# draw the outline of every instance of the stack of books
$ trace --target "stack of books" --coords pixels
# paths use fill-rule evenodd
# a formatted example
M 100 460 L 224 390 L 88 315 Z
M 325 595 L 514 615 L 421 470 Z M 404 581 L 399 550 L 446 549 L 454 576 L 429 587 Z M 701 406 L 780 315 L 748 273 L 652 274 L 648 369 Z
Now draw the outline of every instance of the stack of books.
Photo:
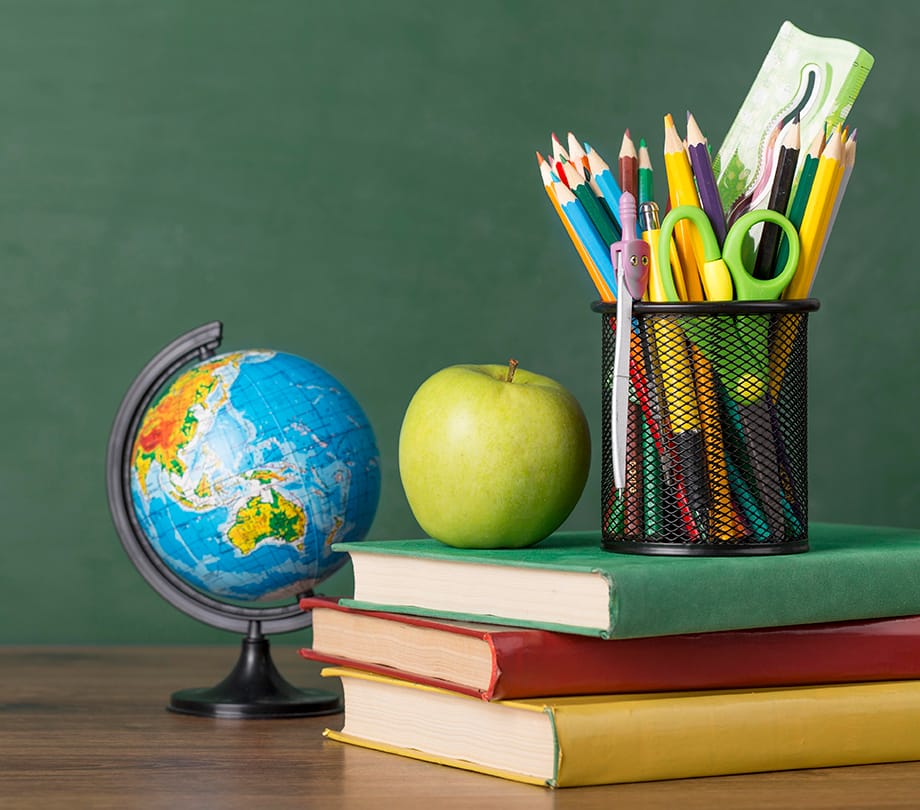
M 920 530 L 811 524 L 808 553 L 754 557 L 670 557 L 612 554 L 601 549 L 598 533 L 560 533 L 531 548 L 512 550 L 454 549 L 432 540 L 376 541 L 336 545 L 352 557 L 355 580 L 354 599 L 304 598 L 302 607 L 313 611 L 313 644 L 302 657 L 328 664 L 322 674 L 342 679 L 345 702 L 344 726 L 324 733 L 335 740 L 520 781 L 560 787 L 920 759 L 916 719 L 920 714 Z

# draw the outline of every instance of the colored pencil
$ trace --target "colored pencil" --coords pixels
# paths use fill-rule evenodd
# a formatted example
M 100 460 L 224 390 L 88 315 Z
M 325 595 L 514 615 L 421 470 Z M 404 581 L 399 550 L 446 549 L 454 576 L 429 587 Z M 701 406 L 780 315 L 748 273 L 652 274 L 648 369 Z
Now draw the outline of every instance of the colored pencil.
M 776 169 L 767 208 L 785 215 L 788 208 L 800 151 L 800 125 L 797 117 L 784 134 L 778 156 Z M 766 280 L 774 277 L 777 271 L 776 261 L 782 230 L 777 224 L 768 222 L 764 223 L 754 265 L 753 274 L 755 278 Z
M 549 162 L 537 151 L 537 158 L 545 190 L 558 216 L 562 222 L 570 239 L 577 251 L 596 288 L 601 300 L 610 302 L 615 301 L 615 297 L 599 269 L 579 237 L 569 219 L 563 211 L 554 188 L 554 180 Z
M 692 171 L 688 157 L 674 124 L 672 116 L 668 114 L 664 118 L 665 126 L 664 159 L 669 191 L 669 200 L 672 208 L 682 205 L 700 206 Z M 699 270 L 700 264 L 698 257 L 702 258 L 703 251 L 699 236 L 695 228 L 689 221 L 680 220 L 673 231 L 684 279 L 688 300 L 699 301 L 703 300 L 703 292 Z
M 606 243 L 608 248 L 620 239 L 620 231 L 615 222 L 596 197 L 578 163 L 569 161 L 561 164 L 562 170 L 565 174 L 565 182 L 581 203 L 601 237 Z
M 551 133 L 552 163 L 552 167 L 557 176 L 563 183 L 567 184 L 562 168 L 562 164 L 570 159 L 566 150 L 555 134 Z
M 637 178 L 638 160 L 636 150 L 628 128 L 624 133 L 618 158 L 619 184 L 622 191 L 631 193 L 634 197 L 638 197 L 638 187 Z
M 622 192 L 608 165 L 596 150 L 586 143 L 585 148 L 589 166 L 590 179 L 589 184 L 599 199 L 603 200 L 606 206 L 619 224 L 619 202 Z
M 821 263 L 827 244 L 829 236 L 833 228 L 842 199 L 844 195 L 855 163 L 856 153 L 856 128 L 847 138 L 844 147 L 844 163 L 843 174 L 835 200 L 817 262 L 815 273 Z
M 843 163 L 844 153 L 840 130 L 835 128 L 818 162 L 818 166 L 799 231 L 801 246 L 801 254 L 798 270 L 783 295 L 783 299 L 794 300 L 807 297 L 812 288 L 822 246 L 827 232 L 827 228 L 844 171 Z
M 654 201 L 654 174 L 647 145 L 644 139 L 640 139 L 640 143 L 638 155 L 638 167 L 637 171 L 638 181 L 638 204 L 640 205 L 644 202 L 650 202 Z
M 569 161 L 579 164 L 582 174 L 588 173 L 589 167 L 586 154 L 581 144 L 571 131 L 567 136 Z
M 819 158 L 823 150 L 825 141 L 823 132 L 818 132 L 812 141 L 807 151 L 802 168 L 794 185 L 792 193 L 792 201 L 788 209 L 788 217 L 797 231 L 800 227 L 816 172 Z M 788 255 L 788 241 L 781 235 L 780 245 L 775 262 L 775 266 L 780 267 L 784 266 Z
M 584 246 L 600 276 L 604 281 L 613 301 L 616 296 L 616 281 L 610 256 L 609 246 L 604 243 L 580 202 L 574 194 L 561 180 L 556 180 L 552 187 L 561 209 L 571 224 L 574 231 Z M 600 291 L 597 279 L 593 280 Z
M 727 230 L 725 217 L 712 166 L 708 145 L 693 115 L 688 112 L 687 133 L 687 151 L 696 183 L 701 207 L 706 212 L 720 247 L 724 242 Z

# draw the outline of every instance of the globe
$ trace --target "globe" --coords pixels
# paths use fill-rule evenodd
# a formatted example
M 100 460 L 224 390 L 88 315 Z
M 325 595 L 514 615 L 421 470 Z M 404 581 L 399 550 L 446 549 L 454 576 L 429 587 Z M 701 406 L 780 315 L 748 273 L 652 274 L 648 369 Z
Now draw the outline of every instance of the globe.
M 137 520 L 159 557 L 181 580 L 215 598 L 248 602 L 277 601 L 309 590 L 344 564 L 347 555 L 331 550 L 332 543 L 359 541 L 367 535 L 376 511 L 380 489 L 378 454 L 373 431 L 360 405 L 336 378 L 310 361 L 284 352 L 252 350 L 228 353 L 201 361 L 181 372 L 142 417 L 130 455 L 130 484 Z
M 270 350 L 248 350 L 217 355 L 224 325 L 216 320 L 176 337 L 143 367 L 126 392 L 113 422 L 105 461 L 109 505 L 115 528 L 132 563 L 151 587 L 175 608 L 211 626 L 244 634 L 237 663 L 217 685 L 173 691 L 167 708 L 178 713 L 232 719 L 314 716 L 342 711 L 337 693 L 291 685 L 275 668 L 266 634 L 288 632 L 310 625 L 311 614 L 300 607 L 300 598 L 345 563 L 346 555 L 332 550 L 332 544 L 359 541 L 368 534 L 381 492 L 378 453 L 373 432 L 361 407 L 340 382 L 319 366 L 298 356 Z

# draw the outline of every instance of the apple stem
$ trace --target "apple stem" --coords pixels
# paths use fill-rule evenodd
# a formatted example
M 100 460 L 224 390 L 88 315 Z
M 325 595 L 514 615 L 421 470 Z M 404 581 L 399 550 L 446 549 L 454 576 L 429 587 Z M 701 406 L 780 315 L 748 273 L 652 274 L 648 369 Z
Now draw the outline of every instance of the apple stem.
M 512 382 L 516 369 L 518 365 L 518 361 L 513 358 L 509 360 L 509 364 L 508 371 L 506 379 L 507 382 Z

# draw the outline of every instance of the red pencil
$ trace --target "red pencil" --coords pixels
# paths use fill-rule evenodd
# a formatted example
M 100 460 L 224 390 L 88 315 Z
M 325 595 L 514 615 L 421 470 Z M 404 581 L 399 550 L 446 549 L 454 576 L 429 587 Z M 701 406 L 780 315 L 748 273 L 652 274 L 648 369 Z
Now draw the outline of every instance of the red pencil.
M 555 134 L 552 132 L 551 137 L 553 157 L 551 164 L 559 179 L 568 187 L 568 182 L 565 176 L 565 173 L 562 167 L 564 163 L 569 161 L 569 156 L 565 149 Z

